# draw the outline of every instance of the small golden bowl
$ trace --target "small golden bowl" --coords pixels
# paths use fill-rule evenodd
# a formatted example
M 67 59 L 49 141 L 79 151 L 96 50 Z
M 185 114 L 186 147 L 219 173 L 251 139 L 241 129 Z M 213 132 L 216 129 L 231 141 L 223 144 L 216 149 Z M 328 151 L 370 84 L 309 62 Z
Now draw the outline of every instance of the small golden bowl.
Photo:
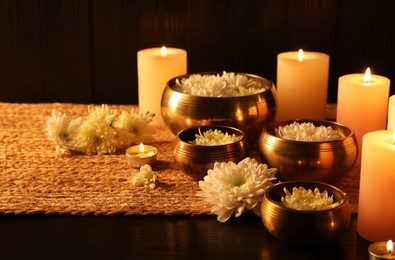
M 248 155 L 248 143 L 242 131 L 233 127 L 225 126 L 217 126 L 214 125 L 210 126 L 201 126 L 188 128 L 179 132 L 177 136 L 176 146 L 174 152 L 174 159 L 177 165 L 187 174 L 196 180 L 202 180 L 207 173 L 208 170 L 213 168 L 215 162 L 227 162 L 232 161 L 237 163 L 249 156 Z M 196 140 L 195 134 L 199 134 L 199 128 L 201 133 L 202 133 L 211 129 L 214 131 L 216 129 L 221 130 L 223 133 L 234 134 L 241 137 L 238 141 L 229 144 L 210 146 L 193 144 L 192 141 Z
M 250 143 L 256 143 L 264 125 L 273 122 L 275 115 L 277 98 L 276 89 L 273 83 L 267 79 L 256 75 L 241 73 L 234 73 L 243 75 L 260 83 L 264 91 L 251 95 L 228 97 L 214 97 L 196 96 L 180 92 L 176 84 L 176 80 L 181 80 L 189 77 L 194 74 L 187 74 L 176 77 L 168 81 L 166 86 L 162 94 L 161 105 L 161 113 L 165 123 L 175 136 L 179 131 L 193 126 L 210 125 L 223 125 L 235 127 L 243 132 Z M 202 75 L 222 75 L 222 72 L 208 72 L 206 73 L 195 73 Z
M 261 205 L 261 217 L 264 225 L 271 234 L 281 240 L 287 243 L 296 245 L 309 244 L 323 244 L 334 240 L 344 231 L 349 227 L 351 216 L 350 207 L 347 194 L 334 186 L 320 182 L 291 181 L 277 183 L 267 190 Z M 284 188 L 291 192 L 294 187 L 302 187 L 313 190 L 317 188 L 322 192 L 326 190 L 329 196 L 333 195 L 334 202 L 339 202 L 339 204 L 333 208 L 321 210 L 298 210 L 285 207 L 281 201 L 281 197 L 285 196 Z
M 262 131 L 259 140 L 258 146 L 262 162 L 266 163 L 270 167 L 279 169 L 276 176 L 279 180 L 286 181 L 296 180 L 303 181 L 319 181 L 331 183 L 335 183 L 351 171 L 358 157 L 358 148 L 356 138 L 353 131 L 341 124 L 330 121 L 308 120 L 291 120 L 287 121 L 275 122 L 266 126 Z M 333 130 L 337 130 L 342 137 L 341 139 L 329 141 L 315 142 L 288 140 L 277 136 L 275 130 L 280 126 L 285 126 L 294 122 L 301 123 L 311 122 L 316 126 L 331 126 Z

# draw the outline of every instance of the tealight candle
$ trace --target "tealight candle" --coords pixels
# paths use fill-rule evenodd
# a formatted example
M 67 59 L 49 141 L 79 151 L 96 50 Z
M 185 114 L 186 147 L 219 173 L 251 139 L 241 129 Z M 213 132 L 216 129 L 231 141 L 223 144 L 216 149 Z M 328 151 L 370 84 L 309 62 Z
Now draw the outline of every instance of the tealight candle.
M 140 111 L 145 112 L 149 111 L 156 115 L 153 119 L 153 124 L 164 125 L 164 121 L 161 115 L 161 99 L 163 90 L 170 79 L 179 75 L 186 74 L 187 70 L 187 54 L 185 50 L 177 48 L 167 48 L 164 46 L 161 48 L 150 48 L 141 50 L 137 52 L 138 74 L 138 99 Z
M 345 75 L 339 78 L 338 89 L 337 114 L 337 122 L 346 125 L 354 131 L 359 147 L 362 147 L 362 138 L 364 134 L 377 130 L 382 130 L 386 129 L 386 125 L 390 84 L 390 80 L 385 77 L 377 75 L 372 75 L 369 68 L 364 73 Z M 362 159 L 359 154 L 357 162 L 359 164 Z
M 329 55 L 317 52 L 304 52 L 300 49 L 299 52 L 288 52 L 280 53 L 277 58 L 277 92 L 278 102 L 277 121 L 299 119 L 297 118 L 322 120 L 326 117 L 327 94 L 329 71 Z
M 393 244 L 391 240 L 387 241 L 389 242 L 379 242 L 371 244 L 368 249 L 369 251 L 369 259 L 372 260 L 392 259 L 395 259 L 395 255 L 393 253 Z
M 373 242 L 384 241 L 389 238 L 395 237 L 395 213 L 394 192 L 395 176 L 394 172 L 395 166 L 395 154 L 394 131 L 383 130 L 366 133 L 363 137 L 361 167 L 358 213 L 357 231 L 365 239 Z
M 157 150 L 154 146 L 146 145 L 142 144 L 138 145 L 137 145 L 130 147 L 126 150 L 126 154 L 128 162 L 132 167 L 139 168 L 144 165 L 147 164 L 152 165 L 156 162 L 157 154 Z

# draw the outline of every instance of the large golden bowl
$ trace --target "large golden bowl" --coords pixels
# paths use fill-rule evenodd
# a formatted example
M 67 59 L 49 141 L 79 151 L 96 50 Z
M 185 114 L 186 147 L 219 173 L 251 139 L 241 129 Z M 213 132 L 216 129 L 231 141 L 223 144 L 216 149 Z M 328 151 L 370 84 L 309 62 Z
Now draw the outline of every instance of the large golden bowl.
M 264 225 L 271 234 L 281 240 L 287 243 L 296 245 L 311 244 L 321 244 L 330 242 L 337 238 L 341 233 L 347 229 L 350 223 L 351 213 L 347 194 L 334 186 L 320 182 L 309 182 L 290 181 L 277 183 L 267 190 L 261 205 L 261 217 Z M 294 187 L 302 187 L 313 190 L 317 188 L 322 192 L 326 190 L 329 196 L 333 195 L 334 202 L 340 202 L 335 208 L 320 210 L 298 210 L 285 207 L 281 201 L 281 197 L 285 196 L 284 188 L 291 192 Z
M 165 123 L 176 136 L 179 131 L 190 127 L 205 125 L 225 125 L 234 127 L 242 130 L 250 143 L 256 143 L 258 139 L 263 126 L 273 121 L 275 116 L 276 108 L 276 90 L 274 84 L 270 81 L 262 77 L 256 75 L 240 73 L 235 73 L 244 75 L 251 79 L 258 81 L 265 90 L 256 94 L 233 97 L 207 97 L 190 95 L 179 92 L 175 83 L 177 79 L 188 78 L 191 74 L 182 75 L 168 81 L 162 95 L 161 104 L 161 113 Z M 217 74 L 223 74 L 219 72 L 209 72 L 207 73 L 197 73 L 202 75 Z
M 262 162 L 266 163 L 270 167 L 278 169 L 277 178 L 283 181 L 299 180 L 300 181 L 321 181 L 331 183 L 335 183 L 351 171 L 358 157 L 358 148 L 356 138 L 353 131 L 341 124 L 330 121 L 304 120 L 292 120 L 288 121 L 274 122 L 264 127 L 260 136 L 258 146 Z M 339 132 L 342 137 L 341 139 L 330 141 L 314 142 L 289 140 L 278 137 L 274 130 L 280 126 L 288 125 L 294 122 L 302 123 L 305 122 L 311 122 L 317 127 L 322 125 L 327 127 L 330 126 Z
M 237 163 L 249 156 L 248 147 L 248 143 L 242 131 L 233 127 L 225 126 L 201 126 L 199 127 L 193 127 L 182 130 L 178 134 L 174 154 L 174 159 L 177 165 L 187 174 L 196 180 L 202 180 L 207 173 L 208 170 L 213 168 L 215 162 L 227 162 L 231 161 Z M 201 133 L 202 133 L 211 129 L 214 131 L 215 129 L 220 130 L 224 133 L 228 133 L 230 135 L 234 134 L 241 137 L 238 141 L 229 144 L 217 145 L 213 146 L 197 145 L 190 142 L 196 139 L 195 135 L 199 133 L 199 128 Z

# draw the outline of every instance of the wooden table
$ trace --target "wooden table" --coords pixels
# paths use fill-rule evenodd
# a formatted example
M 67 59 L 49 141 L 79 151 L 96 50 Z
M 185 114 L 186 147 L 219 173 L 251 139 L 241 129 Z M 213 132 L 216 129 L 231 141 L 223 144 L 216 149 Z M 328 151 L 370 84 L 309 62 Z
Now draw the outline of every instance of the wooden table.
M 368 247 L 370 243 L 359 236 L 356 231 L 357 217 L 353 215 L 350 227 L 332 244 L 321 246 L 313 246 L 295 247 L 283 243 L 270 235 L 266 230 L 258 217 L 251 215 L 232 219 L 225 223 L 218 223 L 214 217 L 172 217 L 154 216 L 132 217 L 71 217 L 19 216 L 0 216 L 0 259 L 117 259 L 287 259 L 368 259 Z

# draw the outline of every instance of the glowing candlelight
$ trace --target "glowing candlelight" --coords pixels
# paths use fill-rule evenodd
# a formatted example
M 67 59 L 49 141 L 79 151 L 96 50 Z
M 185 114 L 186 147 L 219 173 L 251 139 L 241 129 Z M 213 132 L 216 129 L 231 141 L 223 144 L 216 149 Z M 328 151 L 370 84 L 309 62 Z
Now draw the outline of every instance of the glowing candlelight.
M 130 147 L 126 150 L 126 154 L 128 162 L 132 167 L 138 168 L 146 164 L 153 165 L 156 161 L 157 153 L 157 149 L 153 146 L 148 145 L 144 145 L 142 142 L 140 145 L 137 145 Z
M 163 57 L 167 55 L 167 50 L 165 46 L 164 45 L 161 49 L 161 56 Z
M 327 96 L 329 69 L 329 55 L 323 53 L 300 50 L 298 51 L 284 52 L 277 55 L 277 84 L 278 110 L 276 118 L 277 121 L 292 120 L 299 118 L 305 118 L 319 120 L 325 119 L 326 114 Z
M 393 251 L 393 244 L 392 240 L 388 240 L 386 248 L 389 255 L 390 254 L 391 255 Z
M 139 150 L 140 154 L 143 154 L 144 152 L 144 145 L 142 142 L 139 146 Z
M 370 83 L 371 75 L 371 71 L 369 67 L 368 67 L 365 72 L 364 77 L 364 83 Z
M 302 49 L 301 48 L 298 52 L 298 59 L 300 62 L 303 61 L 304 55 L 304 53 Z
M 366 133 L 381 129 L 385 129 L 387 122 L 388 103 L 390 86 L 390 80 L 387 78 L 382 76 L 371 74 L 370 68 L 367 68 L 364 74 L 360 73 L 350 74 L 339 77 L 338 90 L 337 114 L 336 121 L 344 125 L 346 125 L 354 131 L 359 147 L 362 147 L 362 138 Z M 359 164 L 361 160 L 361 155 L 358 158 L 357 164 Z
M 148 111 L 154 113 L 153 124 L 162 125 L 166 124 L 161 116 L 161 100 L 163 89 L 165 88 L 167 81 L 176 76 L 186 74 L 187 70 L 187 52 L 184 50 L 176 48 L 164 47 L 151 48 L 140 50 L 137 54 L 138 80 L 138 98 L 139 110 L 144 112 Z
M 388 242 L 379 242 L 371 244 L 368 249 L 370 255 L 369 259 L 372 260 L 392 259 L 395 259 L 395 255 L 393 253 L 393 245 L 392 240 L 388 240 Z

